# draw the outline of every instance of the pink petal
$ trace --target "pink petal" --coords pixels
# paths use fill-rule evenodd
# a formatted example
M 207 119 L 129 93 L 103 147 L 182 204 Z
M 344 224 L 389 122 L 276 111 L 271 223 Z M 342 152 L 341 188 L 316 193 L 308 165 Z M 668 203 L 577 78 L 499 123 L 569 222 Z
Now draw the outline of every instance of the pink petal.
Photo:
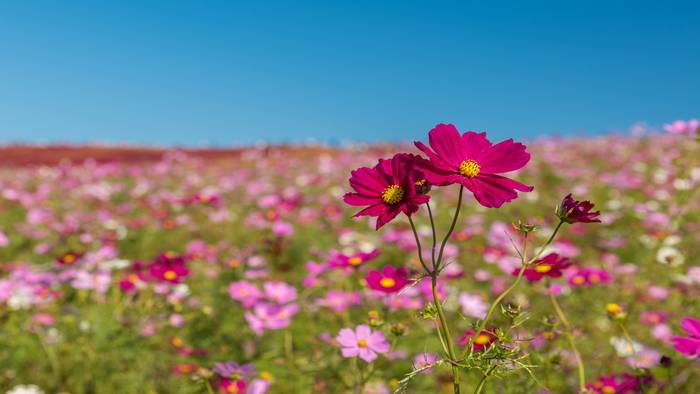
M 689 334 L 694 337 L 700 339 L 700 321 L 689 317 L 684 317 L 686 318 L 681 319 L 681 328 Z
M 463 155 L 461 159 L 457 164 L 457 165 L 461 164 L 461 161 L 468 159 L 473 159 L 479 161 L 487 149 L 491 148 L 492 144 L 486 137 L 486 133 L 477 133 L 472 131 L 468 131 L 461 136 L 461 148 Z
M 501 142 L 493 146 L 483 153 L 478 161 L 481 167 L 481 172 L 486 174 L 499 173 L 503 173 L 518 170 L 527 164 L 530 159 L 530 155 L 527 151 L 525 145 L 518 143 L 514 143 L 512 139 Z
M 382 176 L 374 169 L 366 167 L 362 167 L 352 171 L 350 181 L 350 185 L 358 192 L 363 195 L 372 196 L 374 195 L 379 196 L 381 193 L 388 185 Z
M 368 348 L 364 347 L 366 348 L 360 348 L 359 351 L 359 357 L 368 363 L 373 361 L 377 358 L 377 354 Z
M 380 197 L 372 196 L 366 196 L 355 193 L 348 193 L 344 195 L 344 202 L 350 205 L 355 206 L 359 206 L 374 205 L 382 202 Z
M 686 337 L 680 337 L 676 336 L 671 338 L 671 339 L 674 344 L 674 349 L 683 354 L 689 356 L 693 356 L 700 355 L 700 340 L 692 338 Z
M 429 142 L 432 149 L 446 162 L 454 166 L 459 166 L 464 159 L 464 155 L 461 148 L 460 141 L 460 134 L 454 125 L 450 124 L 439 124 L 436 127 L 429 131 Z
M 371 333 L 371 328 L 367 325 L 363 324 L 357 326 L 355 332 L 356 332 L 357 340 L 366 340 L 370 337 Z
M 354 217 L 369 216 L 375 216 L 373 217 L 379 216 L 386 212 L 387 208 L 386 207 L 383 203 L 378 204 L 372 205 L 360 211 L 354 215 L 352 216 Z
M 357 346 L 352 348 L 348 347 L 345 347 L 341 348 L 341 352 L 344 358 L 345 357 L 354 357 L 358 355 L 360 350 Z
M 389 222 L 397 216 L 400 212 L 400 210 L 395 208 L 390 208 L 392 209 L 388 209 L 378 217 L 376 225 L 376 230 L 377 230 L 387 223 Z
M 339 333 L 336 339 L 338 343 L 345 347 L 350 347 L 357 346 L 358 340 L 355 334 L 351 329 L 347 328 L 343 328 Z

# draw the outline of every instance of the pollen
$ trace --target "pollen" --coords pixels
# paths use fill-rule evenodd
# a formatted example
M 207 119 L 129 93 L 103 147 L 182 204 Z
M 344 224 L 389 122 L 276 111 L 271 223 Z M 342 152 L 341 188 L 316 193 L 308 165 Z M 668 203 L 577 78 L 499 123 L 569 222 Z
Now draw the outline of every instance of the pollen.
M 359 266 L 363 262 L 361 258 L 356 256 L 354 256 L 348 259 L 348 263 L 353 266 Z
M 572 282 L 575 284 L 580 285 L 584 283 L 585 283 L 585 279 L 583 276 L 579 275 L 573 277 Z
M 362 339 L 358 341 L 358 347 L 363 348 L 367 347 L 367 343 L 366 340 Z
M 480 172 L 481 167 L 476 161 L 469 159 L 471 160 L 466 160 L 461 163 L 459 167 L 459 172 L 464 176 L 471 178 L 477 176 Z
M 73 254 L 69 254 L 65 256 L 64 256 L 63 260 L 64 262 L 69 264 L 74 262 L 76 259 L 74 255 Z
M 168 280 L 173 280 L 177 278 L 177 274 L 173 271 L 171 270 L 169 270 L 164 273 L 164 278 Z
M 614 387 L 610 386 L 604 386 L 601 391 L 605 394 L 614 394 L 616 393 L 616 389 Z
M 491 342 L 491 338 L 487 335 L 483 334 L 479 334 L 474 341 L 476 345 L 485 345 Z
M 403 198 L 405 193 L 402 187 L 398 185 L 394 184 L 389 186 L 381 193 L 381 197 L 383 201 L 387 204 L 391 205 L 399 203 Z
M 380 285 L 381 286 L 385 288 L 390 288 L 395 286 L 396 285 L 396 281 L 393 278 L 385 277 L 381 279 L 379 283 Z
M 539 265 L 536 265 L 534 268 L 535 271 L 539 273 L 546 273 L 550 271 L 551 271 L 552 267 L 551 265 L 543 264 Z

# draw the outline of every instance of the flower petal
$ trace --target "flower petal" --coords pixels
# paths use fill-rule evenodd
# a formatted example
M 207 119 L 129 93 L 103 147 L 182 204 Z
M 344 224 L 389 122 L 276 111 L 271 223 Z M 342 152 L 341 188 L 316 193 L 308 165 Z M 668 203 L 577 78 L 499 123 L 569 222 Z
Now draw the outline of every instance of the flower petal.
M 460 142 L 463 155 L 461 159 L 456 165 L 460 165 L 462 160 L 472 159 L 480 162 L 480 159 L 486 150 L 491 149 L 492 144 L 486 137 L 486 133 L 477 133 L 473 131 L 468 131 L 461 136 Z
M 530 155 L 527 151 L 525 145 L 520 143 L 514 143 L 512 139 L 508 139 L 497 144 L 484 151 L 478 161 L 481 167 L 481 172 L 489 174 L 511 172 L 519 169 L 526 165 L 530 159 Z
M 435 152 L 439 156 L 446 162 L 452 165 L 458 167 L 465 158 L 460 143 L 460 136 L 459 132 L 455 126 L 451 124 L 439 124 L 436 127 L 429 131 L 429 142 L 431 147 Z

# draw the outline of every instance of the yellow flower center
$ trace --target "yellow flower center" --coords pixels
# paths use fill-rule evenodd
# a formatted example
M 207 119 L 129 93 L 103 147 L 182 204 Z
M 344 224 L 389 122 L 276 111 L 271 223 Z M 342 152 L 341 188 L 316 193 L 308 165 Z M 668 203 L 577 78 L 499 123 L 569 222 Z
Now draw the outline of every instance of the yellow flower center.
M 572 282 L 575 284 L 580 285 L 584 283 L 585 282 L 585 278 L 582 276 L 578 275 L 574 277 L 573 276 Z
M 74 255 L 70 254 L 64 256 L 63 261 L 68 264 L 73 263 L 76 259 Z
M 171 270 L 169 270 L 164 273 L 164 278 L 168 280 L 173 280 L 177 278 L 177 274 L 173 271 Z
M 534 268 L 535 271 L 539 273 L 545 273 L 549 272 L 552 268 L 552 266 L 550 265 L 545 264 L 541 265 L 536 265 Z
M 616 391 L 614 387 L 610 386 L 604 386 L 602 389 L 602 393 L 607 394 L 614 394 Z
M 474 342 L 479 345 L 485 345 L 489 343 L 490 343 L 491 339 L 488 335 L 482 334 L 481 334 L 477 336 Z
M 352 256 L 348 261 L 349 264 L 353 266 L 357 266 L 359 265 L 363 262 L 361 258 L 356 256 Z
M 270 373 L 266 371 L 264 371 L 260 373 L 260 378 L 267 381 L 270 381 L 272 377 Z
M 362 348 L 367 347 L 367 344 L 366 340 L 362 339 L 358 341 L 358 347 Z
M 380 286 L 384 287 L 385 288 L 390 288 L 396 285 L 396 281 L 393 278 L 385 277 L 380 280 Z
M 381 197 L 384 202 L 391 205 L 399 203 L 403 198 L 405 193 L 402 187 L 395 184 L 389 186 L 382 192 Z
M 609 303 L 611 304 L 607 304 L 606 309 L 608 313 L 614 315 L 618 314 L 622 312 L 622 308 L 620 305 L 613 303 Z
M 471 160 L 466 160 L 461 163 L 459 167 L 459 172 L 463 175 L 470 178 L 477 176 L 480 172 L 480 165 L 476 161 L 469 159 Z
M 592 284 L 596 284 L 600 282 L 601 280 L 600 276 L 597 274 L 592 274 L 589 276 L 589 280 Z

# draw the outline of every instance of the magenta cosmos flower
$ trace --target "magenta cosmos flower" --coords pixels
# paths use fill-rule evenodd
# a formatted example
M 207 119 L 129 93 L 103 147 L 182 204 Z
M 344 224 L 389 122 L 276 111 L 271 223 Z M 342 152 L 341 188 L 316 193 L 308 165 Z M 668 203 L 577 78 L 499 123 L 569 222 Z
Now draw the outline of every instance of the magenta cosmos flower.
M 368 206 L 354 215 L 354 217 L 367 216 L 377 217 L 376 229 L 380 228 L 402 212 L 408 216 L 414 214 L 418 209 L 420 205 L 428 202 L 430 197 L 426 194 L 419 193 L 424 189 L 425 181 L 423 173 L 417 169 L 419 162 L 427 162 L 419 157 L 411 154 L 400 153 L 387 160 L 380 159 L 377 165 L 373 168 L 363 167 L 354 170 L 349 181 L 351 186 L 356 192 L 345 194 L 344 201 L 348 204 L 354 206 Z
M 562 270 L 568 268 L 572 264 L 568 258 L 559 256 L 557 253 L 551 253 L 543 258 L 537 260 L 531 265 L 526 268 L 523 274 L 529 282 L 536 282 L 545 277 L 557 278 L 562 276 Z M 515 276 L 519 275 L 520 269 L 515 269 L 512 274 Z
M 514 142 L 510 139 L 494 145 L 486 138 L 486 133 L 467 132 L 461 135 L 453 124 L 439 124 L 429 132 L 429 138 L 430 148 L 416 140 L 415 146 L 422 151 L 429 157 L 431 165 L 425 168 L 420 167 L 424 172 L 428 182 L 435 185 L 444 186 L 456 183 L 461 184 L 473 193 L 478 202 L 484 206 L 492 208 L 499 208 L 503 203 L 513 201 L 518 195 L 516 191 L 529 192 L 534 188 L 497 174 L 511 172 L 522 168 L 530 159 L 530 155 L 523 144 Z
M 558 217 L 562 220 L 568 223 L 585 223 L 602 222 L 597 218 L 601 215 L 599 211 L 591 211 L 595 205 L 589 201 L 582 201 L 574 200 L 571 194 L 568 194 L 562 201 L 556 211 Z
M 386 293 L 396 293 L 413 281 L 407 279 L 408 271 L 403 267 L 395 269 L 393 266 L 388 265 L 383 268 L 381 272 L 374 270 L 369 272 L 365 279 L 368 285 L 371 289 Z
M 686 317 L 681 320 L 681 328 L 690 336 L 675 336 L 671 338 L 674 344 L 674 348 L 679 352 L 690 357 L 696 357 L 700 356 L 700 321 L 697 320 L 690 317 Z
M 349 328 L 342 328 L 335 340 L 340 344 L 342 356 L 347 358 L 354 357 L 358 357 L 367 362 L 373 362 L 377 357 L 377 353 L 385 353 L 389 352 L 390 348 L 389 344 L 386 340 L 385 336 L 379 331 L 372 331 L 369 326 L 364 325 L 358 325 L 354 331 Z

